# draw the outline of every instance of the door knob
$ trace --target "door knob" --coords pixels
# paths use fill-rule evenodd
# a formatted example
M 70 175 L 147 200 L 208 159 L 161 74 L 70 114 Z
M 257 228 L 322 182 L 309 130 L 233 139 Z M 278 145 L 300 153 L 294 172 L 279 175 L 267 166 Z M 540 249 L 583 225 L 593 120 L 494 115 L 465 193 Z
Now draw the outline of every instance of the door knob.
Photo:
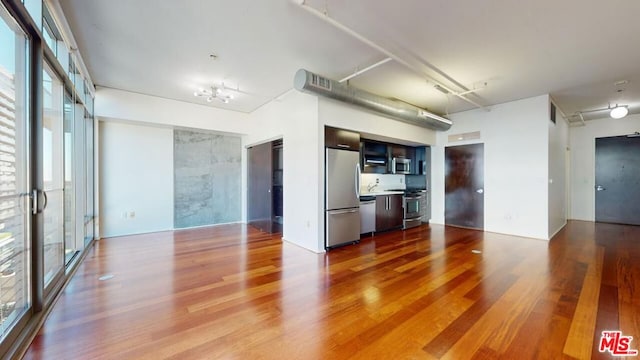
M 476 192 L 480 194 L 483 194 L 484 192 L 484 190 L 482 189 L 477 189 Z
M 603 191 L 607 189 L 603 187 L 604 186 L 598 185 L 596 187 L 596 191 Z

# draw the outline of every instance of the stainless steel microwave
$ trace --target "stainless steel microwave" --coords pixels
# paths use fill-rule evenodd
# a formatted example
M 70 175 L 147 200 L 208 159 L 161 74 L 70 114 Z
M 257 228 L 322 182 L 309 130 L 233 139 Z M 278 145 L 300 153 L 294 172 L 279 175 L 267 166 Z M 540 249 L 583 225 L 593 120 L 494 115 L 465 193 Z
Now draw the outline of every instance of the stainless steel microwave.
M 411 160 L 406 158 L 397 157 L 392 159 L 392 173 L 397 174 L 411 174 Z

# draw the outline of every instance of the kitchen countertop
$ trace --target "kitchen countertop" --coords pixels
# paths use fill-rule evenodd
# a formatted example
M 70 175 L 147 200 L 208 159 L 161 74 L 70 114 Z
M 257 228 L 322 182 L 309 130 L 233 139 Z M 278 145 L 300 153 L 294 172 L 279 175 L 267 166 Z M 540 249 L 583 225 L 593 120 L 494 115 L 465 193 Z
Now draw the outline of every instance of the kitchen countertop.
M 385 195 L 404 194 L 404 191 L 379 191 L 375 192 L 365 193 L 360 193 L 360 196 L 372 196 Z

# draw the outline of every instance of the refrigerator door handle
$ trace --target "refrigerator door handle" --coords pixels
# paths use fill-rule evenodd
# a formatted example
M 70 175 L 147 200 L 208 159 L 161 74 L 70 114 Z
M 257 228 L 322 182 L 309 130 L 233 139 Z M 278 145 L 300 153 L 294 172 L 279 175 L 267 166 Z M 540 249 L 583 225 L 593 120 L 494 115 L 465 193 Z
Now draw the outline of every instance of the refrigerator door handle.
M 359 193 L 360 183 L 360 164 L 358 163 L 356 163 L 355 182 L 355 193 L 358 198 L 360 197 L 360 191 Z
M 350 213 L 354 213 L 360 211 L 356 209 L 348 209 L 346 210 L 331 210 L 330 209 L 329 214 L 333 215 L 337 215 Z

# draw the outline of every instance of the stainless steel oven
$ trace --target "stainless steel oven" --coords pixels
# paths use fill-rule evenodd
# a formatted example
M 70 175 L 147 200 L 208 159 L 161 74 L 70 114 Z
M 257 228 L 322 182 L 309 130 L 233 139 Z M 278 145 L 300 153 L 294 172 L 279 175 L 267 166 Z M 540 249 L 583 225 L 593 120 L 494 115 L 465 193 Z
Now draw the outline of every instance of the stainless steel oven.
M 406 193 L 404 197 L 404 205 L 403 203 L 404 211 L 403 228 L 405 229 L 417 226 L 421 224 L 425 211 L 427 198 L 425 197 L 427 196 L 426 192 L 416 192 L 414 193 Z
M 422 205 L 421 204 L 423 198 L 423 194 L 417 193 L 419 194 L 409 194 L 404 196 L 404 219 L 419 217 L 421 216 Z

